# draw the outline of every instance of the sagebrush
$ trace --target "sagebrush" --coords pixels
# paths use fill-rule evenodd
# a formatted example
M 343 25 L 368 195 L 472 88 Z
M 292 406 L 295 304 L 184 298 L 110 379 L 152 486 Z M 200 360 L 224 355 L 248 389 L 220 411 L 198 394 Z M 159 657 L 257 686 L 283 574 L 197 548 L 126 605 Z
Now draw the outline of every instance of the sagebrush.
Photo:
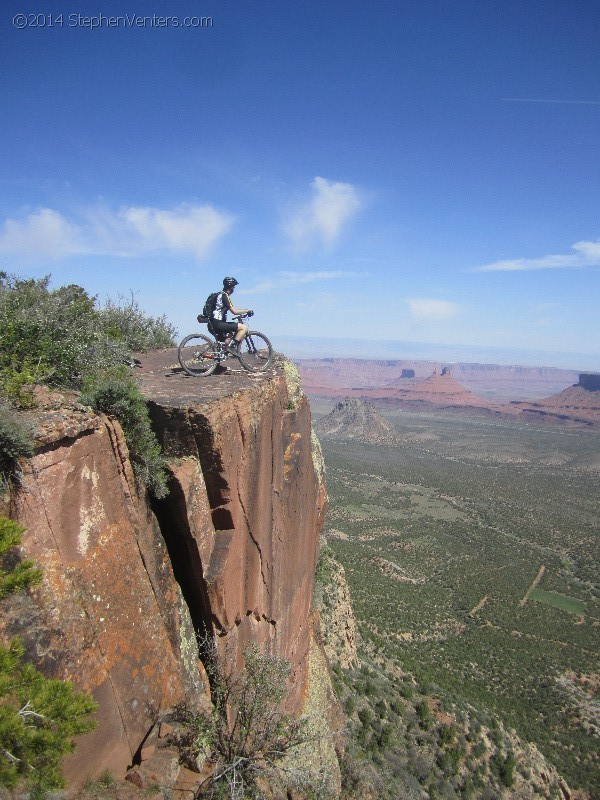
M 245 649 L 243 670 L 236 669 L 235 654 L 219 656 L 212 641 L 204 639 L 201 646 L 203 660 L 209 677 L 214 710 L 210 716 L 199 715 L 184 707 L 177 709 L 177 717 L 186 732 L 180 736 L 179 745 L 190 766 L 194 767 L 199 757 L 210 758 L 216 767 L 206 789 L 206 797 L 238 799 L 264 797 L 265 786 L 293 786 L 307 797 L 328 797 L 322 776 L 293 765 L 287 757 L 310 737 L 307 717 L 292 717 L 282 709 L 289 690 L 291 666 L 287 660 L 261 650 L 256 644 Z

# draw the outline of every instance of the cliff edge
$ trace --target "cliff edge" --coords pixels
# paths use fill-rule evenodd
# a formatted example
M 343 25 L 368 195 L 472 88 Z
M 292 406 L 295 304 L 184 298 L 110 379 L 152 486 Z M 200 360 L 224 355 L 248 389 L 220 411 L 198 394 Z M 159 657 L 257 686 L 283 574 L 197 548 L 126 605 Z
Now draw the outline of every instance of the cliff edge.
M 320 532 L 327 502 L 319 446 L 312 433 L 310 409 L 293 367 L 280 356 L 265 374 L 234 373 L 187 379 L 177 368 L 176 350 L 166 350 L 141 360 L 136 375 L 149 402 L 153 426 L 169 460 L 169 495 L 163 500 L 151 500 L 135 482 L 123 433 L 116 421 L 78 405 L 74 398 L 55 396 L 35 413 L 38 436 L 35 455 L 22 465 L 22 473 L 10 499 L 10 515 L 26 527 L 21 550 L 45 571 L 42 586 L 10 599 L 0 625 L 2 636 L 20 635 L 33 662 L 49 676 L 72 680 L 78 688 L 91 692 L 100 705 L 97 729 L 79 740 L 75 754 L 67 759 L 66 774 L 72 784 L 108 770 L 121 776 L 134 760 L 162 712 L 181 702 L 197 706 L 209 699 L 196 639 L 207 631 L 216 633 L 219 647 L 240 661 L 247 642 L 263 643 L 269 652 L 288 659 L 294 668 L 288 711 L 298 712 L 304 702 L 309 671 L 310 629 L 309 615 Z

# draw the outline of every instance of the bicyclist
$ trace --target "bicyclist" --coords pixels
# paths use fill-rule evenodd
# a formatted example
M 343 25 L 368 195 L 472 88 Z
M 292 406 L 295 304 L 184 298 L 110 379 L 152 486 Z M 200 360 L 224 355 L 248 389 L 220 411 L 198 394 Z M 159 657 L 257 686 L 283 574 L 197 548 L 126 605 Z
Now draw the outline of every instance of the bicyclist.
M 233 307 L 230 297 L 239 281 L 232 277 L 225 277 L 223 280 L 223 290 L 217 295 L 209 323 L 209 330 L 211 327 L 214 335 L 220 337 L 226 334 L 234 338 L 230 342 L 229 347 L 234 349 L 238 347 L 240 342 L 244 339 L 248 331 L 248 326 L 242 323 L 236 322 L 227 322 L 226 317 L 228 311 L 235 315 L 252 314 L 252 310 L 239 310 Z

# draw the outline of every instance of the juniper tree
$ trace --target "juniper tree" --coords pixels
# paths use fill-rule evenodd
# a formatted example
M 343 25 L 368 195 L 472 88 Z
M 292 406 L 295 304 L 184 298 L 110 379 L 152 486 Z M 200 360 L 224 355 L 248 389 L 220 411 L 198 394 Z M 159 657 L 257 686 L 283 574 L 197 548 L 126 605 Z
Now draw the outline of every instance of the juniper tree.
M 70 682 L 47 678 L 24 659 L 24 646 L 17 638 L 0 644 L 0 787 L 11 789 L 24 785 L 30 792 L 31 799 L 43 797 L 48 790 L 59 788 L 64 785 L 61 767 L 61 758 L 74 748 L 72 737 L 91 730 L 95 724 L 90 716 L 97 706 L 94 700 L 88 695 L 76 692 Z M 42 574 L 30 560 L 20 560 L 15 548 L 21 543 L 23 528 L 12 520 L 0 517 L 0 599 L 6 598 L 9 594 L 27 589 L 40 581 Z

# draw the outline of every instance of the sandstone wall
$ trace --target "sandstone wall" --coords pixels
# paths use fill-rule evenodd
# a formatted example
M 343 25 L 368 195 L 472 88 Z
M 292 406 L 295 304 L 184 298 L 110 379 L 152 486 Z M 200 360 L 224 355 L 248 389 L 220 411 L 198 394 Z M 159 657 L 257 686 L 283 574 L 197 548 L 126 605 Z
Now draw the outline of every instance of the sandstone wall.
M 600 390 L 600 374 L 589 373 L 587 374 L 580 374 L 579 379 L 579 385 L 588 390 L 592 391 L 596 391 Z
M 209 625 L 218 633 L 220 649 L 235 653 L 239 661 L 248 642 L 264 643 L 270 651 L 291 661 L 295 671 L 290 706 L 292 710 L 300 710 L 306 684 L 310 630 L 308 622 L 318 550 L 318 535 L 322 526 L 326 500 L 324 483 L 314 459 L 310 411 L 306 397 L 290 393 L 283 375 L 193 407 L 151 403 L 151 412 L 165 451 L 173 461 L 170 497 L 155 507 L 196 626 Z
M 153 421 L 171 462 L 170 497 L 151 503 L 138 492 L 119 424 L 73 405 L 38 414 L 40 437 L 35 456 L 24 466 L 20 487 L 12 499 L 11 515 L 26 526 L 22 549 L 45 571 L 43 585 L 4 604 L 0 635 L 21 635 L 32 660 L 48 675 L 71 680 L 81 689 L 91 692 L 100 703 L 97 731 L 81 738 L 65 769 L 72 784 L 108 770 L 123 775 L 161 712 L 181 701 L 199 705 L 206 696 L 195 636 L 208 628 L 217 631 L 220 647 L 241 662 L 245 644 L 256 640 L 292 662 L 295 671 L 289 709 L 301 709 L 308 673 L 310 637 L 309 615 L 319 536 L 326 500 L 323 478 L 311 434 L 309 403 L 278 368 L 269 376 L 253 379 L 228 394 L 206 401 L 152 404 Z

